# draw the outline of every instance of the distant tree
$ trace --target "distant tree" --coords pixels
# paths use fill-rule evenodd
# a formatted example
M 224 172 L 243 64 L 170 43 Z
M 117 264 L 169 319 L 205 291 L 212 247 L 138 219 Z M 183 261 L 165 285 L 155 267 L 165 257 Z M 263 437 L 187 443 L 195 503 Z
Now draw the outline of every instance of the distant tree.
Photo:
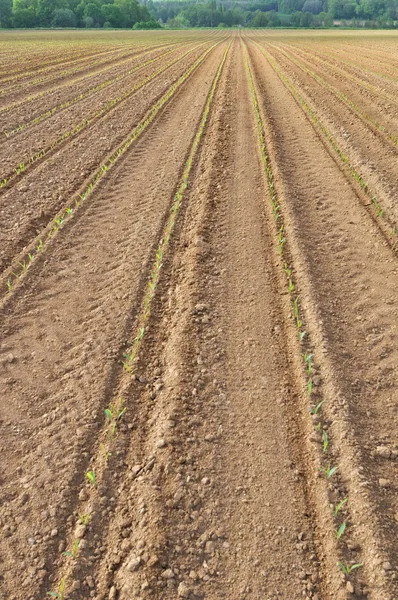
M 268 23 L 269 23 L 269 19 L 265 13 L 259 10 L 257 10 L 250 24 L 251 24 L 252 27 L 267 27 Z
M 71 10 L 66 8 L 59 9 L 55 9 L 53 14 L 52 27 L 76 27 L 77 21 L 75 13 Z
M 0 0 L 0 27 L 2 28 L 9 27 L 11 24 L 12 6 L 12 0 Z
M 87 26 L 91 27 L 101 25 L 104 23 L 104 18 L 101 9 L 100 5 L 92 2 L 89 2 L 85 7 L 83 13 L 83 18 L 86 24 L 88 18 L 90 18 L 92 22 Z
M 300 26 L 303 27 L 308 27 L 312 25 L 313 19 L 313 15 L 309 12 L 305 12 L 304 14 L 303 12 L 300 18 Z
M 142 29 L 146 30 L 153 29 L 161 29 L 161 25 L 157 22 L 153 20 L 149 20 L 151 21 L 142 22 L 138 22 L 134 24 L 133 29 L 135 30 Z
M 35 27 L 36 23 L 36 17 L 34 7 L 28 8 L 18 8 L 14 9 L 12 17 L 12 23 L 15 28 L 30 28 Z
M 120 7 L 113 4 L 104 4 L 101 8 L 101 12 L 104 19 L 106 21 L 112 26 L 110 27 L 118 28 L 125 27 L 127 20 Z
M 302 11 L 305 12 L 309 12 L 315 15 L 319 14 L 322 10 L 323 9 L 323 5 L 322 0 L 306 0 L 303 6 Z

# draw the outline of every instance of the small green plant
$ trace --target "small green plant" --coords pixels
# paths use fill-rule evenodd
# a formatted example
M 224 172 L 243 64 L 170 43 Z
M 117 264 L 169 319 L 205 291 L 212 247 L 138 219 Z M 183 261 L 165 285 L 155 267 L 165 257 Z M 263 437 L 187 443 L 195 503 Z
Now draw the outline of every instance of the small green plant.
M 353 565 L 345 564 L 341 562 L 338 562 L 339 569 L 348 577 L 351 573 L 354 570 L 359 568 L 363 566 L 361 563 L 357 563 Z
M 96 485 L 96 476 L 94 472 L 95 471 L 90 471 L 86 473 L 86 476 L 89 482 L 94 486 Z
M 53 591 L 47 592 L 47 595 L 57 599 L 60 600 L 64 600 L 65 596 L 65 592 L 66 582 L 65 578 L 62 578 L 59 586 L 58 591 L 54 592 Z
M 336 535 L 337 539 L 340 539 L 344 533 L 346 529 L 346 522 L 343 522 L 338 529 Z
M 312 379 L 309 379 L 307 383 L 307 391 L 309 396 L 311 396 L 313 389 L 313 383 Z
M 299 332 L 298 335 L 299 340 L 301 343 L 304 339 L 306 335 L 306 331 L 301 331 L 303 332 Z
M 328 436 L 325 430 L 323 432 L 323 452 L 326 453 L 328 448 L 329 443 Z
M 323 400 L 319 402 L 315 407 L 311 407 L 309 410 L 310 414 L 314 415 L 318 414 L 322 406 L 325 401 L 326 400 Z
M 73 558 L 75 560 L 76 560 L 78 556 L 79 540 L 80 539 L 76 539 L 73 544 L 72 547 L 71 551 L 66 551 L 62 553 L 65 556 Z
M 334 509 L 333 515 L 336 517 L 339 512 L 347 502 L 348 500 L 348 498 L 345 498 L 339 502 Z
M 91 517 L 91 513 L 88 513 L 84 514 L 79 514 L 79 522 L 83 525 L 87 526 L 89 522 Z
M 330 479 L 334 474 L 337 470 L 338 467 L 337 466 L 333 467 L 331 467 L 330 462 L 327 468 L 321 468 L 321 472 L 324 472 L 326 476 L 327 479 Z
M 12 283 L 10 277 L 7 281 L 7 287 L 8 291 L 11 291 L 12 289 Z
M 304 358 L 304 360 L 307 366 L 306 367 L 307 373 L 310 374 L 311 374 L 313 366 L 312 359 L 314 355 L 305 353 Z
M 23 261 L 18 263 L 21 268 L 22 272 L 22 273 L 26 273 L 27 270 L 29 265 L 25 262 L 27 261 Z
M 109 407 L 104 410 L 106 418 L 109 423 L 109 431 L 112 437 L 115 435 L 117 425 L 120 420 L 128 408 L 124 406 L 124 402 L 122 398 L 118 398 L 118 399 L 110 403 Z

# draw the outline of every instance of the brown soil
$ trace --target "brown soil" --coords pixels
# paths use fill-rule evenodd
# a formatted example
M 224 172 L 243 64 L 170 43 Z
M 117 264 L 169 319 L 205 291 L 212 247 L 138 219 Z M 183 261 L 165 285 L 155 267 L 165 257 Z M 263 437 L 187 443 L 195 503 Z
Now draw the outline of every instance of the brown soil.
M 395 218 L 396 148 L 298 64 L 308 52 L 333 54 L 333 61 L 361 45 L 357 38 L 320 35 L 305 45 L 299 34 L 179 32 L 162 38 L 162 33 L 143 34 L 146 46 L 159 60 L 118 83 L 120 92 L 183 53 L 192 50 L 131 97 L 13 181 L 0 198 L 2 281 L 0 335 L 0 449 L 2 458 L 0 514 L 0 599 L 39 600 L 65 583 L 65 600 L 122 600 L 139 599 L 334 600 L 354 598 L 397 599 L 398 511 L 397 367 L 398 257 L 386 232 Z M 51 239 L 45 229 L 59 209 L 84 190 L 93 173 L 149 113 L 156 103 L 206 51 L 206 56 L 168 99 L 152 121 Z M 82 120 L 116 91 L 114 86 L 4 143 L 5 157 L 31 151 L 39 137 L 49 140 L 80 115 Z M 373 35 L 367 45 L 384 58 L 383 75 L 396 55 L 394 38 Z M 6 267 L 24 260 L 24 248 L 41 236 L 44 245 L 25 272 L 13 279 Z M 369 187 L 361 187 L 324 132 L 329 131 Z M 112 433 L 104 412 L 116 400 L 126 408 Z M 368 193 L 378 194 L 386 211 L 377 217 Z M 162 262 L 159 281 L 150 291 L 156 262 Z M 359 62 L 372 70 L 371 50 Z M 307 107 L 316 112 L 321 127 L 310 118 Z M 163 57 L 165 42 L 178 43 Z M 135 346 L 139 350 L 132 364 L 127 357 Z M 345 576 L 340 568 L 361 565 Z M 95 485 L 89 484 L 86 473 L 95 473 Z M 319 78 L 328 75 L 313 63 Z M 169 223 L 175 225 L 167 245 Z

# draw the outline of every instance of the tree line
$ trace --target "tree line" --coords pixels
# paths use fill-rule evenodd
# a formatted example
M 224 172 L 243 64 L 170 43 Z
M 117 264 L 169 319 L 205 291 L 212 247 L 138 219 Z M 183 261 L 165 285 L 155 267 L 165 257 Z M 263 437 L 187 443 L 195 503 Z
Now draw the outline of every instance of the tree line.
M 0 0 L 0 28 L 64 27 L 132 28 L 189 27 L 330 27 L 334 25 L 347 25 L 386 28 L 398 27 L 398 0 L 221 0 L 209 0 L 205 2 L 192 0 L 144 0 L 142 4 L 135 0 Z

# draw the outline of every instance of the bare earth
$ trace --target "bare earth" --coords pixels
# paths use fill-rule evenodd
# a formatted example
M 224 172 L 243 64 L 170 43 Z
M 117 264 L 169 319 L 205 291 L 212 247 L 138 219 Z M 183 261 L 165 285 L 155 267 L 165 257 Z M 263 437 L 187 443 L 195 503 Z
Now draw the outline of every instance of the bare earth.
M 391 32 L 212 31 L 3 33 L 0 43 L 0 391 L 0 600 L 44 600 L 48 592 L 61 600 L 174 599 L 283 600 L 398 599 L 398 79 L 398 34 Z

